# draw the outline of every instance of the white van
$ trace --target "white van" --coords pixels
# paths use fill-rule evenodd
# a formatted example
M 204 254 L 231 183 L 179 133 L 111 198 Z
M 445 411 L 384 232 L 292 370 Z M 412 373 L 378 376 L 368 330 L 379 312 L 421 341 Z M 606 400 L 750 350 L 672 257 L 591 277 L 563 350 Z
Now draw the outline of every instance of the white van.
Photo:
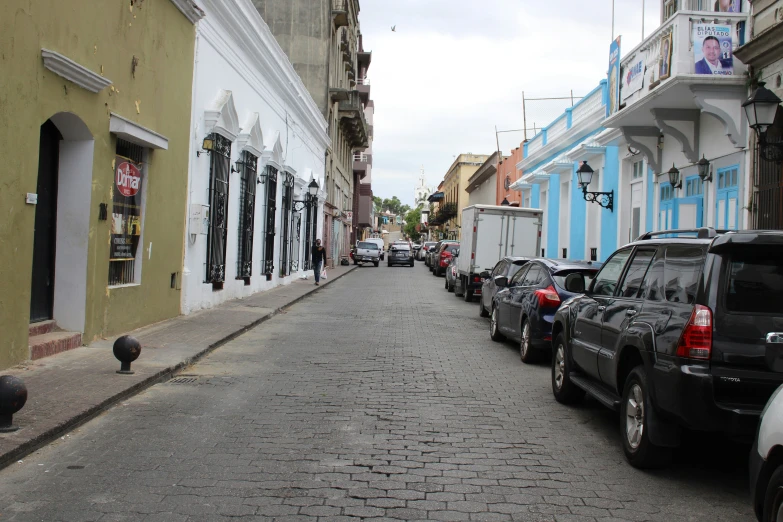
M 384 240 L 381 238 L 369 238 L 362 241 L 371 242 L 377 244 L 380 251 L 380 260 L 383 261 L 385 256 L 384 250 L 385 246 Z

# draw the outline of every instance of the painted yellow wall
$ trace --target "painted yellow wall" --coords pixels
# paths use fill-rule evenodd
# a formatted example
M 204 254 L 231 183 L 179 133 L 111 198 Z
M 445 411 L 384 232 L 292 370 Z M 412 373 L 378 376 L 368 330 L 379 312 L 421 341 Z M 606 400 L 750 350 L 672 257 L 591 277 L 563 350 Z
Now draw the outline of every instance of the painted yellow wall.
M 443 187 L 443 191 L 445 195 L 445 202 L 453 202 L 457 203 L 457 217 L 449 222 L 453 230 L 455 224 L 461 227 L 461 217 L 462 211 L 468 204 L 468 194 L 465 189 L 467 188 L 470 177 L 476 172 L 489 156 L 488 155 L 460 154 L 455 160 L 444 178 Z M 456 235 L 459 237 L 459 230 Z
M 169 0 L 136 1 L 137 6 L 131 10 L 130 0 L 70 0 L 66 2 L 46 2 L 30 0 L 6 0 L 0 3 L 0 126 L 3 155 L 0 180 L 0 370 L 28 358 L 28 331 L 35 206 L 25 204 L 25 193 L 36 193 L 40 125 L 58 112 L 73 112 L 87 125 L 95 140 L 91 200 L 84 210 L 90 213 L 86 314 L 84 342 L 103 337 L 178 315 L 180 308 L 180 291 L 170 289 L 170 273 L 181 271 L 186 208 L 188 159 L 195 28 Z M 109 132 L 109 112 L 118 114 L 169 138 L 169 149 L 150 152 L 149 158 L 144 226 L 144 255 L 141 285 L 108 290 L 110 220 L 98 221 L 99 203 L 111 204 L 116 137 Z M 53 50 L 112 80 L 114 89 L 106 87 L 96 95 L 44 68 L 40 48 Z M 139 60 L 132 76 L 132 58 Z M 147 251 L 150 241 L 154 245 L 149 259 Z

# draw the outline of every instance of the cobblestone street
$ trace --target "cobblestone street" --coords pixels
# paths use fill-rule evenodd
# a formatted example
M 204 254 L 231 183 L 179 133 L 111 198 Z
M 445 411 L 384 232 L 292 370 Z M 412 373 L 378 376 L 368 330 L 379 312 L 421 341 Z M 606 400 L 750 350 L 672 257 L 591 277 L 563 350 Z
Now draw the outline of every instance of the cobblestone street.
M 645 473 L 627 465 L 619 442 L 616 416 L 592 401 L 573 409 L 554 402 L 548 364 L 523 365 L 516 345 L 492 343 L 477 307 L 443 290 L 443 278 L 434 278 L 419 261 L 415 267 L 363 266 L 224 346 L 173 379 L 124 402 L 56 442 L 0 472 L 0 521 L 85 521 L 338 520 L 397 520 L 648 521 L 752 521 L 747 482 L 747 446 L 693 437 L 668 469 Z

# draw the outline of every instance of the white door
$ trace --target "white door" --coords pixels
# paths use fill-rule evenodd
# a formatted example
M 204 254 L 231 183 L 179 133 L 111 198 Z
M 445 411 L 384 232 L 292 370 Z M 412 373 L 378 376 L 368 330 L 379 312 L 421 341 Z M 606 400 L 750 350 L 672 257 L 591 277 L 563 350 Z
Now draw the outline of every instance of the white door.
M 640 236 L 641 228 L 642 203 L 643 197 L 642 193 L 643 191 L 643 183 L 636 183 L 632 186 L 631 193 L 631 224 L 630 231 L 631 229 L 629 240 L 634 240 Z

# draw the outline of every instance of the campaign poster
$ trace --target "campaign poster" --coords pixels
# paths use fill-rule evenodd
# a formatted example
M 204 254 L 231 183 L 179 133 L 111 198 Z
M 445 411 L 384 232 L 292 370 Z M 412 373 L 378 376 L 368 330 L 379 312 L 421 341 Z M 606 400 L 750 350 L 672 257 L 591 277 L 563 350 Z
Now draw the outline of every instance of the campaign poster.
M 135 259 L 141 235 L 142 187 L 142 176 L 141 165 L 121 156 L 116 156 L 111 229 L 111 244 L 110 261 L 116 261 L 131 260 Z
M 619 110 L 620 98 L 620 86 L 621 82 L 620 75 L 620 43 L 621 37 L 619 36 L 610 44 L 610 52 L 608 76 L 609 97 L 608 112 L 608 116 Z
M 715 0 L 714 5 L 714 11 L 719 12 L 728 12 L 737 13 L 741 12 L 741 0 Z
M 634 93 L 642 89 L 645 69 L 643 57 L 638 59 L 627 66 L 624 74 L 622 91 L 622 100 L 624 101 Z
M 732 30 L 731 25 L 705 24 L 693 24 L 693 41 L 695 74 L 724 75 L 733 75 Z

